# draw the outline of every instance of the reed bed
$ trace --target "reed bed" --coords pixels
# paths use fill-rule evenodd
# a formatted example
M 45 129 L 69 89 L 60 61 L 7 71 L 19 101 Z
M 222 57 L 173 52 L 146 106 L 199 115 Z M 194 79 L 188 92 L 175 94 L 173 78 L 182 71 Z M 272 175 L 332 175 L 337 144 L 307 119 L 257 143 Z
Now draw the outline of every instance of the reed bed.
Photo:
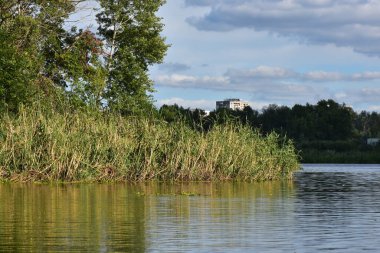
M 48 113 L 33 109 L 22 109 L 17 116 L 2 115 L 0 119 L 0 179 L 8 181 L 134 181 L 157 180 L 168 181 L 250 180 L 255 181 L 273 180 L 292 177 L 292 172 L 298 169 L 298 156 L 291 141 L 281 141 L 275 133 L 262 137 L 258 132 L 243 126 L 225 125 L 217 126 L 207 133 L 197 132 L 180 123 L 169 124 L 159 120 L 111 115 L 94 115 L 82 112 L 64 113 Z

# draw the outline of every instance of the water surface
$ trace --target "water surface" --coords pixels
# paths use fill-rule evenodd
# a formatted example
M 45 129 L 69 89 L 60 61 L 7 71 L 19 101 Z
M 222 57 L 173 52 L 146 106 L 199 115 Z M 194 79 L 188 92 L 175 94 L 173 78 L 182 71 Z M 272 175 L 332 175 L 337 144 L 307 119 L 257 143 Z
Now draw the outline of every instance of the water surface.
M 206 183 L 174 184 L 160 183 L 134 184 L 80 184 L 72 185 L 0 184 L 0 252 L 7 252 L 206 252 L 380 252 L 380 165 L 305 165 L 303 171 L 297 173 L 293 182 L 245 183 Z

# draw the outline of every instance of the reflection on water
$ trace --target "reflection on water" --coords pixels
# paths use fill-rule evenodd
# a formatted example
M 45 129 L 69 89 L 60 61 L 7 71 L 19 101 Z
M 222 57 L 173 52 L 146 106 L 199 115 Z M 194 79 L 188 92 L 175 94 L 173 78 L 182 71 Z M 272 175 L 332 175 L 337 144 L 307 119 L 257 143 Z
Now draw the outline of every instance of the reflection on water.
M 296 228 L 297 241 L 301 244 L 303 248 L 312 249 L 316 252 L 326 251 L 333 252 L 379 252 L 380 248 L 380 203 L 380 165 L 349 165 L 319 166 L 315 165 L 313 166 L 306 166 L 304 172 L 297 174 L 295 182 L 297 186 L 296 203 L 296 211 L 294 215 L 297 219 Z
M 60 251 L 77 252 L 86 252 L 129 251 L 133 250 L 141 252 L 145 250 L 145 205 L 144 200 L 120 187 L 108 185 L 73 185 L 67 186 L 63 185 L 57 186 L 33 185 L 6 185 L 0 185 L 0 198 L 1 202 L 0 213 L 0 251 L 19 252 L 31 251 L 36 252 Z
M 197 191 L 202 195 L 198 197 L 168 196 L 149 198 L 151 202 L 147 205 L 151 207 L 147 229 L 147 238 L 150 243 L 148 250 L 162 249 L 166 252 L 182 252 L 186 251 L 201 252 L 230 252 L 234 250 L 251 252 L 251 249 L 277 248 L 290 249 L 290 245 L 286 238 L 286 234 L 278 226 L 288 226 L 294 222 L 292 215 L 294 211 L 293 201 L 287 201 L 292 198 L 293 187 L 291 183 L 276 183 L 249 184 L 245 183 L 228 183 L 212 185 L 191 185 L 185 191 Z
M 380 166 L 355 167 L 327 166 L 305 166 L 304 171 L 297 173 L 294 182 L 244 183 L 213 183 L 169 184 L 165 183 L 131 184 L 27 185 L 9 184 L 0 184 L 0 252 L 55 252 L 59 251 L 76 252 L 321 252 L 358 252 L 362 251 L 375 252 L 380 248 L 380 172 Z

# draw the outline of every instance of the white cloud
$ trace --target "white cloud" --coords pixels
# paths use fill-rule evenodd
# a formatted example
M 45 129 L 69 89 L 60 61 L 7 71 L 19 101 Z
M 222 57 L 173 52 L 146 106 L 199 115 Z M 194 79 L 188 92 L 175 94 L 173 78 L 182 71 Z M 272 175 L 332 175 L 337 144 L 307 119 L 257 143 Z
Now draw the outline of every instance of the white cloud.
M 379 99 L 380 95 L 380 88 L 371 88 L 365 87 L 363 88 L 353 89 L 347 90 L 344 92 L 338 92 L 334 97 L 337 101 L 352 105 L 356 110 L 362 110 L 377 111 L 376 107 L 377 108 L 380 108 L 380 103 Z
M 262 66 L 258 66 L 257 68 L 249 69 L 238 70 L 236 69 L 231 69 L 226 72 L 226 76 L 228 76 L 234 79 L 248 79 L 246 78 L 255 79 L 279 79 L 290 78 L 295 77 L 296 73 L 290 70 L 278 67 Z
M 192 68 L 188 65 L 183 63 L 179 63 L 175 62 L 176 63 L 170 62 L 161 64 L 158 66 L 159 70 L 169 73 L 176 73 L 186 71 L 191 69 Z
M 218 77 L 211 77 L 209 76 L 199 77 L 188 75 L 173 74 L 171 75 L 159 75 L 154 79 L 158 85 L 163 86 L 173 87 L 188 88 L 201 88 L 208 89 L 214 87 L 224 87 L 230 83 L 227 78 L 222 76 Z
M 336 72 L 320 71 L 311 71 L 303 73 L 288 69 L 278 67 L 261 66 L 251 69 L 231 69 L 226 72 L 225 76 L 232 80 L 264 80 L 280 81 L 291 80 L 299 82 L 335 82 L 339 81 L 352 82 L 363 82 L 376 80 L 380 80 L 380 71 L 367 72 L 357 73 L 351 73 L 349 74 Z
M 217 31 L 229 31 L 241 28 L 249 28 L 258 31 L 265 31 L 287 37 L 295 38 L 302 42 L 306 42 L 316 44 L 333 44 L 340 47 L 349 47 L 358 52 L 370 55 L 380 56 L 380 45 L 378 42 L 380 38 L 380 1 L 370 0 L 278 0 L 274 1 L 264 0 L 224 0 L 192 1 L 188 0 L 186 5 L 209 7 L 209 12 L 203 16 L 193 16 L 187 19 L 188 23 L 200 30 Z
M 302 85 L 289 79 L 297 76 L 298 74 L 289 70 L 285 70 L 280 68 L 274 68 L 261 66 L 257 68 L 245 70 L 235 70 L 231 69 L 222 76 L 218 76 L 212 77 L 208 76 L 200 77 L 188 75 L 177 75 L 179 74 L 157 76 L 154 80 L 158 86 L 166 87 L 185 88 L 192 88 L 219 91 L 241 92 L 250 94 L 254 94 L 261 99 L 292 100 L 312 94 L 319 93 L 321 88 L 308 85 Z
M 339 100 L 342 100 L 343 98 L 343 100 L 348 98 L 348 94 L 345 92 L 340 92 L 336 94 L 335 95 L 334 97 Z
M 339 81 L 345 79 L 345 77 L 343 74 L 335 72 L 316 71 L 310 71 L 312 72 L 305 73 L 303 76 L 304 80 L 309 81 L 319 81 L 323 82 L 330 81 Z M 358 80 L 360 80 L 359 78 Z
M 370 80 L 375 80 L 380 79 L 380 72 L 364 72 L 362 73 L 356 73 L 352 75 L 352 79 L 355 80 L 363 80 L 361 81 Z
M 363 88 L 358 91 L 354 93 L 350 94 L 354 97 L 357 98 L 361 101 L 380 103 L 379 96 L 380 98 L 380 88 Z
M 209 90 L 216 92 L 231 92 L 250 95 L 256 103 L 252 103 L 252 107 L 258 109 L 264 104 L 268 104 L 264 101 L 276 101 L 276 103 L 290 104 L 308 102 L 313 103 L 321 99 L 332 98 L 342 102 L 346 102 L 354 105 L 370 103 L 378 103 L 380 95 L 380 88 L 376 88 L 374 81 L 380 80 L 380 72 L 366 72 L 346 74 L 347 73 L 319 71 L 312 71 L 304 73 L 298 72 L 288 69 L 278 67 L 258 66 L 260 67 L 249 69 L 229 69 L 224 75 L 218 76 L 207 76 L 177 75 L 179 74 L 157 76 L 155 79 L 157 85 L 163 87 Z M 347 83 L 351 83 L 351 87 L 343 88 L 337 90 L 330 86 L 333 82 L 347 87 Z M 191 105 L 186 101 L 176 101 L 182 105 Z M 362 83 L 368 84 L 367 88 L 361 87 Z
M 156 102 L 156 107 L 160 107 L 165 104 L 168 105 L 172 105 L 176 104 L 185 108 L 190 108 L 194 109 L 197 108 L 205 110 L 210 110 L 210 111 L 215 109 L 215 101 L 203 99 L 195 100 L 179 98 L 180 97 L 171 97 L 173 98 L 162 99 Z
M 173 98 L 162 99 L 157 101 L 156 104 L 157 107 L 160 107 L 165 104 L 168 105 L 172 105 L 176 104 L 185 108 L 189 108 L 194 109 L 196 108 L 211 111 L 215 110 L 215 108 L 216 100 L 204 99 L 185 99 L 177 97 L 171 97 Z M 249 105 L 252 108 L 256 110 L 260 110 L 269 105 L 265 102 L 255 101 L 247 101 L 245 100 Z
M 371 111 L 375 111 L 380 112 L 380 106 L 376 105 L 372 106 L 369 106 L 369 110 Z
M 159 75 L 154 78 L 155 82 L 159 86 L 182 88 L 197 88 L 215 90 L 244 91 L 245 92 L 269 92 L 273 94 L 277 92 L 312 92 L 314 88 L 312 84 L 320 83 L 343 82 L 354 82 L 356 83 L 380 80 L 380 72 L 367 72 L 347 74 L 337 72 L 313 71 L 302 73 L 287 69 L 276 67 L 261 66 L 251 69 L 229 69 L 223 76 L 198 76 L 177 74 L 167 75 Z

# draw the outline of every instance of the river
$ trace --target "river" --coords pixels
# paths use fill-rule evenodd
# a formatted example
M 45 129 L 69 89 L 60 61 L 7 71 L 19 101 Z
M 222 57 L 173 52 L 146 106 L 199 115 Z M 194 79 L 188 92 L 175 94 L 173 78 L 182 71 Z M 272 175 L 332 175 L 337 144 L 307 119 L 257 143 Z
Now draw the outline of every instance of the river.
M 0 252 L 298 252 L 380 252 L 380 165 L 304 165 L 302 171 L 297 172 L 293 181 L 256 183 L 229 182 L 219 183 L 159 183 L 123 184 L 14 184 L 8 183 L 0 184 Z

